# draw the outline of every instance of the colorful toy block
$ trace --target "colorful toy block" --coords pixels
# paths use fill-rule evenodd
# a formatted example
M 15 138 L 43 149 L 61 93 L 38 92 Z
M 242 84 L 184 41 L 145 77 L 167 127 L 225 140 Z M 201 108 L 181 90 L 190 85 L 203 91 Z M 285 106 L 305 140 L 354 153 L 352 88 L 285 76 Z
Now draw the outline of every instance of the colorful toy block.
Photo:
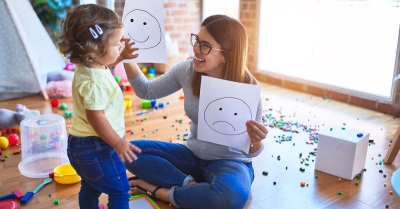
M 56 108 L 57 106 L 58 108 L 59 103 L 60 102 L 56 99 L 54 99 L 50 101 L 52 107 Z
M 61 103 L 59 107 L 60 110 L 64 110 L 68 109 L 68 107 L 65 103 Z
M 72 111 L 66 111 L 65 113 L 64 111 L 64 116 L 67 118 L 71 118 L 73 113 Z
M 132 106 L 132 101 L 130 100 L 125 100 L 124 103 L 124 108 L 127 109 L 131 108 Z
M 22 193 L 20 190 L 16 189 L 17 190 L 13 190 L 12 193 L 15 195 L 16 199 L 20 200 L 21 199 L 22 199 L 24 195 Z

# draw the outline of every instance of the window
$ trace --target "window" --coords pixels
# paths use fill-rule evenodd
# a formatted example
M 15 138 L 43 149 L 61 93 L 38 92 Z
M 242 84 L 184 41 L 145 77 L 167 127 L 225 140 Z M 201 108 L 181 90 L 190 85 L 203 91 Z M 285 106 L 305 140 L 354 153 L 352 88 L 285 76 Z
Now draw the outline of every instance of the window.
M 97 0 L 80 0 L 80 5 L 85 4 L 97 4 Z
M 114 11 L 115 9 L 115 0 L 105 0 L 105 6 L 110 9 Z
M 115 10 L 115 0 L 104 0 L 104 6 L 112 10 Z M 80 5 L 85 4 L 96 4 L 99 2 L 96 0 L 80 0 Z
M 239 0 L 203 0 L 203 6 L 202 10 L 203 12 L 202 14 L 203 20 L 209 16 L 217 14 L 222 14 L 237 19 L 239 19 Z
M 378 98 L 389 100 L 393 89 L 393 77 L 398 60 L 396 53 L 398 46 L 400 19 L 400 4 L 398 0 L 285 0 L 261 0 L 258 68 L 262 71 L 266 71 L 330 86 L 334 88 L 345 89 Z

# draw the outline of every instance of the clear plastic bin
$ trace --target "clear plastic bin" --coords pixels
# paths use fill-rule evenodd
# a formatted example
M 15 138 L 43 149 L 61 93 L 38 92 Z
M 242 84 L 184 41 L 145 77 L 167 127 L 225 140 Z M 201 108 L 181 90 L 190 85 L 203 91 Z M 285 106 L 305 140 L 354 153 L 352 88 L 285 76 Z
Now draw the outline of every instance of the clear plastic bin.
M 22 160 L 19 164 L 18 167 L 22 175 L 34 178 L 43 178 L 48 177 L 49 173 L 53 172 L 53 169 L 59 165 L 68 164 L 69 162 L 67 155 L 67 136 L 65 120 L 62 116 L 49 114 L 47 115 L 39 115 L 41 116 L 27 118 L 22 121 L 20 125 L 21 137 L 21 148 Z

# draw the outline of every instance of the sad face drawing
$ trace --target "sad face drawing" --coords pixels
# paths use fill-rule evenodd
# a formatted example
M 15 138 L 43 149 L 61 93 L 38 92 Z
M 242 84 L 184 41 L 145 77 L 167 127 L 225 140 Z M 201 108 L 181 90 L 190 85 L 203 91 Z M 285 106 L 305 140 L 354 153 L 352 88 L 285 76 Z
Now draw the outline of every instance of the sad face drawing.
M 124 17 L 123 21 L 124 27 L 125 25 L 125 30 L 129 37 L 135 42 L 136 42 L 134 46 L 142 50 L 147 49 L 154 48 L 161 42 L 162 32 L 160 25 L 158 21 L 155 17 L 145 10 L 136 9 L 131 11 Z
M 208 126 L 213 130 L 221 134 L 226 135 L 239 135 L 244 133 L 247 131 L 245 122 L 252 119 L 252 114 L 249 106 L 242 100 L 237 98 L 231 97 L 224 97 L 215 100 L 209 103 L 205 110 L 204 115 L 204 119 Z

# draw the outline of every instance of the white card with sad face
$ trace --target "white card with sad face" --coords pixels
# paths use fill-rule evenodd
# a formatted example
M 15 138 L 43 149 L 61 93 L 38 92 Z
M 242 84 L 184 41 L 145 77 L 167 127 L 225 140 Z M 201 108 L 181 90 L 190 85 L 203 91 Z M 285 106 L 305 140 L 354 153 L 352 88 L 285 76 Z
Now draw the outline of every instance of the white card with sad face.
M 246 153 L 248 153 L 250 146 L 250 139 L 247 131 L 246 122 L 249 120 L 255 120 L 260 99 L 261 86 L 257 85 L 247 84 L 218 79 L 202 75 L 199 105 L 198 122 L 198 129 L 197 138 L 202 140 L 235 148 L 241 150 Z
M 124 62 L 145 63 L 167 63 L 167 58 L 164 27 L 164 19 L 163 0 L 126 0 L 122 18 L 124 26 L 124 36 L 129 38 L 136 43 L 133 47 L 140 49 L 134 53 L 138 53 L 139 55 L 136 59 L 124 60 Z

